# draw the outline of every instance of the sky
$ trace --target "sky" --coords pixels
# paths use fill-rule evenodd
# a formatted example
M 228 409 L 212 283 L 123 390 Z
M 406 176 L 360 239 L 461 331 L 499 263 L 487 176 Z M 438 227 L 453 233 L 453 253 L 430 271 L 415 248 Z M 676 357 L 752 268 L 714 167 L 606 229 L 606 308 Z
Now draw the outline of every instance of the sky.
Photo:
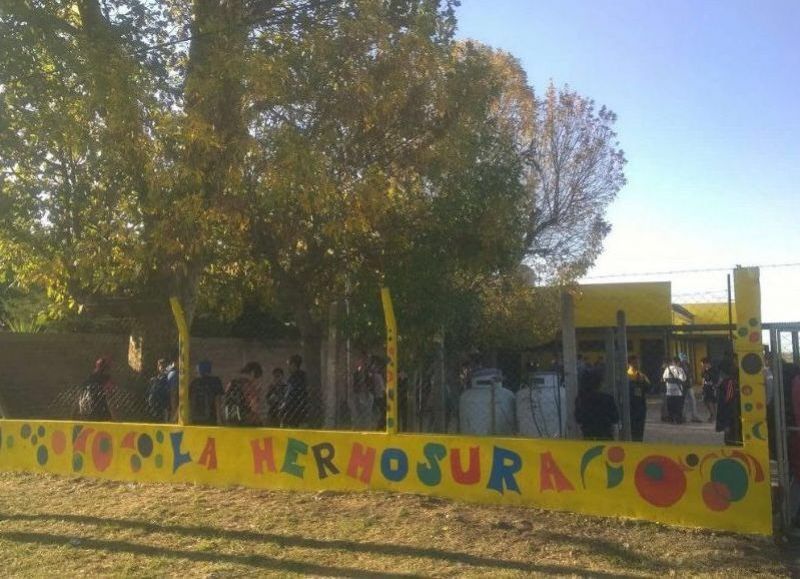
M 800 0 L 463 0 L 458 12 L 460 38 L 471 38 L 509 52 L 519 58 L 535 90 L 541 92 L 551 79 L 558 85 L 565 84 L 618 113 L 617 134 L 627 158 L 627 184 L 609 208 L 607 217 L 612 226 L 602 254 L 586 279 L 593 282 L 672 280 L 673 294 L 724 297 L 727 272 L 616 278 L 609 275 L 800 262 Z M 765 321 L 800 321 L 800 267 L 762 268 L 762 311 Z

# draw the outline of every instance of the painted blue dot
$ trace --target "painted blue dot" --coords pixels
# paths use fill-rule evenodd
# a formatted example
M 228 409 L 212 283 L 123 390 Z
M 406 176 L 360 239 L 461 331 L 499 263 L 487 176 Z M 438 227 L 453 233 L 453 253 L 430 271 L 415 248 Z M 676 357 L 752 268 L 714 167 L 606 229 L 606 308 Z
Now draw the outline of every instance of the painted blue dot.
M 141 462 L 141 458 L 137 455 L 133 455 L 132 457 L 131 455 L 131 468 L 133 472 L 138 472 L 141 468 L 142 464 Z
M 25 424 L 21 427 L 20 434 L 23 439 L 26 439 L 30 437 L 32 430 L 30 426 L 31 425 Z
M 45 436 L 46 431 L 44 426 L 39 426 L 37 430 L 37 433 L 40 438 Z
M 137 448 L 142 457 L 147 458 L 150 456 L 153 450 L 153 442 L 151 437 L 147 434 L 143 434 L 138 437 L 137 443 Z
M 6 447 L 9 449 L 13 448 L 14 444 L 14 438 L 12 435 L 8 435 L 6 439 Z
M 47 463 L 48 459 L 48 449 L 44 445 L 40 445 L 37 450 L 37 461 L 39 465 L 43 466 Z
M 36 445 L 38 442 L 38 437 L 35 435 L 31 437 L 31 443 L 32 445 Z

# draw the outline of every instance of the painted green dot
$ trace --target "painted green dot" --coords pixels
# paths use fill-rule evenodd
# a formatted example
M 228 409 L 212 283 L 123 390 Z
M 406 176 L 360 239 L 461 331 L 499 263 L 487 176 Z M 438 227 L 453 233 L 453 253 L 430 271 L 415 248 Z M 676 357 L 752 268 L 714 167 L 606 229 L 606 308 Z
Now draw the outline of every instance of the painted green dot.
M 161 431 L 157 431 L 156 434 L 156 441 L 159 443 L 163 443 L 164 437 L 163 432 Z
M 644 471 L 647 477 L 653 480 L 661 480 L 664 474 L 663 469 L 659 464 L 653 462 L 649 462 L 645 467 Z
M 40 438 L 45 436 L 46 431 L 44 426 L 39 426 L 37 430 L 37 433 Z
M 36 445 L 38 442 L 38 437 L 35 435 L 31 437 L 31 443 L 32 445 Z
M 163 459 L 162 455 L 156 455 L 154 460 L 156 468 L 161 468 L 163 465 Z
M 749 486 L 748 473 L 744 465 L 737 460 L 726 458 L 714 463 L 711 469 L 710 477 L 712 482 L 720 483 L 726 486 L 730 494 L 729 500 L 736 502 L 742 499 L 746 494 Z
M 21 428 L 20 432 L 21 438 L 25 439 L 29 438 L 32 432 L 30 425 L 26 424 L 24 424 Z
M 753 407 L 754 406 L 750 403 L 746 403 L 744 406 L 745 411 L 749 412 L 752 411 Z
M 107 453 L 111 450 L 111 442 L 110 438 L 106 437 L 104 437 L 100 439 L 99 444 L 99 449 L 102 453 L 106 454 Z
M 78 472 L 82 471 L 83 465 L 83 459 L 82 455 L 78 454 L 77 454 L 73 456 L 72 465 L 73 471 Z
M 755 318 L 750 318 L 749 323 L 750 326 L 754 327 L 758 325 L 758 320 Z
M 6 447 L 9 449 L 13 448 L 14 444 L 14 438 L 12 435 L 8 435 L 6 439 Z
M 142 464 L 141 462 L 141 458 L 137 455 L 133 455 L 132 457 L 131 455 L 131 468 L 133 472 L 138 472 L 141 468 Z

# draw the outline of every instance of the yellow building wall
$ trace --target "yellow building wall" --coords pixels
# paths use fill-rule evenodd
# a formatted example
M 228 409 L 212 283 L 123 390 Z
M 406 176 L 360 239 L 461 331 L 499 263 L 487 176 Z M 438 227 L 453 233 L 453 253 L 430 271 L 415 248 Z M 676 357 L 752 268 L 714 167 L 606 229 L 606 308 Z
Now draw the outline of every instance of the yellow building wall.
M 577 328 L 609 327 L 617 325 L 617 310 L 625 311 L 628 326 L 657 325 L 672 325 L 671 306 L 671 284 L 667 282 L 650 282 L 644 283 L 597 284 L 580 285 L 578 294 L 574 297 L 575 309 L 575 324 Z
M 680 305 L 693 314 L 694 318 L 692 323 L 696 325 L 715 324 L 727 324 L 729 320 L 728 306 L 727 302 L 709 302 L 707 303 L 694 303 L 682 304 Z M 732 305 L 732 320 L 735 325 L 736 322 L 736 306 L 734 302 Z

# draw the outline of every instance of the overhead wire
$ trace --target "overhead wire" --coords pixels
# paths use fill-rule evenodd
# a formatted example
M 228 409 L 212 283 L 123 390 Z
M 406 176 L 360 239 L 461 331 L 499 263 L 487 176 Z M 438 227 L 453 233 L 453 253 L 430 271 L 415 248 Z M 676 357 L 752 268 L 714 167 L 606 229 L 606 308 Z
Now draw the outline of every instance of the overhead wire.
M 742 267 L 739 265 L 727 267 L 701 268 L 676 270 L 647 272 L 628 272 L 613 274 L 608 274 L 587 276 L 582 279 L 589 281 L 603 279 L 641 277 L 664 276 L 687 274 L 728 272 L 738 267 Z M 749 267 L 757 267 L 761 269 L 770 269 L 781 268 L 800 267 L 800 262 L 795 262 L 791 263 L 767 264 L 753 264 Z

